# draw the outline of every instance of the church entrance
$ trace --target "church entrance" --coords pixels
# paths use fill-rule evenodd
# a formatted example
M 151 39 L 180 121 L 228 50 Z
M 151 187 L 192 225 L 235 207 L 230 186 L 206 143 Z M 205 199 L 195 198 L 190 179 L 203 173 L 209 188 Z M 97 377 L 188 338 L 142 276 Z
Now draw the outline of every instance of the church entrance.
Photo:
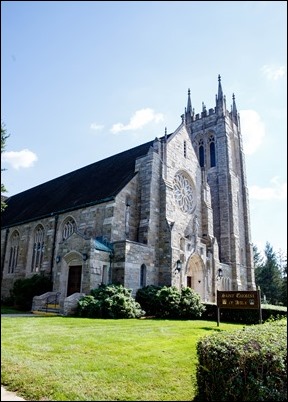
M 81 284 L 82 266 L 80 265 L 76 265 L 74 266 L 70 266 L 69 269 L 68 281 L 67 292 L 67 297 L 74 293 L 76 293 L 81 291 Z
M 190 259 L 187 266 L 186 282 L 186 286 L 191 288 L 201 296 L 201 300 L 205 300 L 205 280 L 203 268 L 203 263 L 200 256 L 196 254 L 193 254 Z

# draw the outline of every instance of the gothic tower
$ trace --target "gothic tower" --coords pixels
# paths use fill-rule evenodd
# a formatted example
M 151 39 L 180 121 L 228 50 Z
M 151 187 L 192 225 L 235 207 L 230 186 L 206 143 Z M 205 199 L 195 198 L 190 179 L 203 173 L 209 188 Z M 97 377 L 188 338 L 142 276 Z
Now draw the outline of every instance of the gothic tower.
M 219 74 L 218 79 L 218 93 L 216 97 L 216 106 L 207 110 L 205 105 L 202 101 L 202 114 L 195 114 L 191 101 L 190 90 L 188 90 L 188 99 L 186 111 L 182 116 L 188 131 L 203 174 L 207 179 L 211 192 L 213 214 L 214 234 L 219 246 L 219 258 L 221 263 L 229 265 L 232 270 L 232 290 L 251 290 L 255 289 L 253 262 L 253 255 L 250 230 L 249 204 L 245 164 L 240 123 L 240 117 L 237 111 L 234 93 L 232 97 L 232 104 L 230 113 L 226 108 L 226 99 L 222 92 L 221 79 Z

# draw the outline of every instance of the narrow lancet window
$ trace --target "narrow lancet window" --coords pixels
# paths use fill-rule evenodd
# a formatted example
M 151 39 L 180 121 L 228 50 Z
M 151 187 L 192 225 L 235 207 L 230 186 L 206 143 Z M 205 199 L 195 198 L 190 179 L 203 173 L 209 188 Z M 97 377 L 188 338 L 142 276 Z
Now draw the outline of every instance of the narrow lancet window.
M 140 270 L 140 286 L 141 288 L 146 286 L 146 265 L 144 264 L 142 264 Z
M 199 142 L 199 161 L 200 167 L 204 167 L 205 163 L 204 152 L 204 144 L 202 138 Z
M 20 237 L 18 232 L 16 231 L 12 233 L 11 239 L 11 243 L 9 256 L 8 273 L 14 273 L 15 269 L 17 265 L 18 259 L 19 247 Z
M 215 141 L 213 136 L 212 135 L 209 139 L 210 156 L 210 167 L 214 167 L 216 166 L 216 162 L 215 147 Z
M 44 251 L 44 231 L 43 227 L 40 225 L 36 228 L 34 236 L 33 252 L 31 268 L 31 272 L 38 272 L 41 270 L 42 266 L 43 257 Z

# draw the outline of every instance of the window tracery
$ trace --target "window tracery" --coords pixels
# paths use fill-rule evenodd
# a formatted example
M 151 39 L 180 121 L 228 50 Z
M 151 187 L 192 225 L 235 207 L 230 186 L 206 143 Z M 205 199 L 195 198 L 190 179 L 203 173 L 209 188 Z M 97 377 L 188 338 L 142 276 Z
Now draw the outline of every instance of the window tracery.
M 193 186 L 190 180 L 184 174 L 179 172 L 175 175 L 174 180 L 174 196 L 177 203 L 182 211 L 186 213 L 192 213 L 194 208 Z
M 34 235 L 33 253 L 32 260 L 31 268 L 31 272 L 39 272 L 39 270 L 41 270 L 43 258 L 44 250 L 44 228 L 40 225 L 36 227 Z
M 73 218 L 69 218 L 69 220 L 68 218 L 64 224 L 63 229 L 62 235 L 63 239 L 64 240 L 65 240 L 69 237 L 75 232 L 76 228 L 76 224 Z
M 9 258 L 8 271 L 8 273 L 14 273 L 16 266 L 17 266 L 19 249 L 20 237 L 18 231 L 14 231 L 11 236 L 11 242 Z

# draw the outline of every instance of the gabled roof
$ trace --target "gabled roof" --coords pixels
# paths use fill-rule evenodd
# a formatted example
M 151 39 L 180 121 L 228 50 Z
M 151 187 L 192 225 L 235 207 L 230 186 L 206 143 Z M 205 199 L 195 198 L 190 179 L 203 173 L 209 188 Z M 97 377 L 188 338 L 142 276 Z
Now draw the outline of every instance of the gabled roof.
M 135 174 L 135 163 L 136 159 L 147 154 L 150 148 L 153 144 L 153 140 L 136 147 L 107 158 L 89 165 L 17 194 L 8 198 L 6 201 L 7 206 L 2 214 L 2 228 L 12 226 L 26 222 L 35 220 L 66 211 L 73 210 L 90 205 L 96 204 L 107 201 L 114 198 L 123 187 L 132 179 Z

